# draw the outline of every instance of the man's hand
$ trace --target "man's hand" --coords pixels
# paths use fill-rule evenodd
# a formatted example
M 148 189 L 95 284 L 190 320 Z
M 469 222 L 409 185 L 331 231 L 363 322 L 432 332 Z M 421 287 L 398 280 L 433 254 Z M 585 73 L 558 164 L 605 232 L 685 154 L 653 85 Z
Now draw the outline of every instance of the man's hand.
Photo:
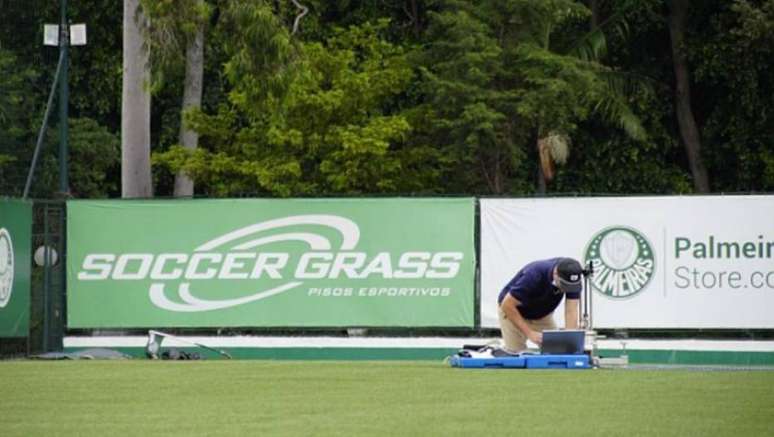
M 538 331 L 531 331 L 529 335 L 528 336 L 529 340 L 539 346 L 542 344 L 542 333 Z

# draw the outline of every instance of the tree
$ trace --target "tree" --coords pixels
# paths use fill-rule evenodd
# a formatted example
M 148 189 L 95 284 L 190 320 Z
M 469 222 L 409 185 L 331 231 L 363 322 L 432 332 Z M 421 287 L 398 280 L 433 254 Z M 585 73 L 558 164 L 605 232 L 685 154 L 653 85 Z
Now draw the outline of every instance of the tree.
M 509 116 L 515 97 L 505 89 L 507 85 L 501 77 L 505 69 L 502 48 L 489 27 L 477 17 L 475 9 L 462 4 L 454 5 L 439 12 L 430 13 L 426 49 L 420 53 L 418 61 L 423 80 L 422 90 L 426 103 L 419 108 L 421 112 L 413 117 L 412 122 L 425 137 L 424 143 L 439 145 L 446 164 L 441 170 L 450 191 L 470 189 L 501 193 L 507 189 L 509 172 L 520 164 L 523 154 L 518 146 L 520 132 Z
M 70 180 L 70 194 L 75 198 L 107 198 L 119 189 L 109 175 L 116 171 L 121 163 L 120 141 L 118 137 L 92 119 L 88 118 L 70 118 L 69 122 Z M 40 187 L 35 194 L 46 197 L 46 193 L 58 191 L 58 158 L 54 148 L 45 149 L 40 172 Z M 48 144 L 56 144 L 58 140 L 58 132 L 51 128 L 48 133 Z
M 735 192 L 740 191 L 774 191 L 774 151 L 771 140 L 774 136 L 774 122 L 771 110 L 774 105 L 774 78 L 771 73 L 774 68 L 774 0 L 756 1 L 736 0 L 712 6 L 701 4 L 694 5 L 687 30 L 686 53 L 692 66 L 695 94 L 700 97 L 693 102 L 701 121 L 702 154 L 711 177 L 713 191 Z
M 0 46 L 0 79 L 0 194 L 21 195 L 26 178 L 25 165 L 29 164 L 28 160 L 31 155 L 30 139 L 34 130 L 33 125 L 37 120 L 37 112 L 34 99 L 30 98 L 33 92 L 34 73 L 32 69 L 18 63 L 18 59 L 14 54 Z
M 163 73 L 183 63 L 185 67 L 182 101 L 180 113 L 179 144 L 184 148 L 190 150 L 196 149 L 198 145 L 198 133 L 189 126 L 185 119 L 186 114 L 201 108 L 203 90 L 205 31 L 206 25 L 211 13 L 211 7 L 203 0 L 170 0 L 162 1 L 140 0 L 152 24 L 146 28 L 146 39 L 151 48 L 153 69 L 156 73 L 158 82 L 163 83 Z M 174 193 L 176 197 L 194 195 L 194 184 L 190 177 L 182 171 L 175 174 Z
M 86 16 L 89 20 L 89 43 L 88 50 L 71 50 L 69 143 L 70 192 L 77 197 L 105 197 L 119 193 L 119 151 L 115 134 L 106 125 L 115 129 L 120 121 L 120 113 L 116 110 L 121 91 L 115 85 L 120 79 L 120 42 L 120 18 L 105 12 L 107 1 L 96 1 L 85 4 L 71 4 L 67 13 L 74 23 Z M 58 2 L 7 2 L 0 0 L 1 11 L 15 18 L 0 27 L 0 98 L 0 195 L 22 195 L 27 178 L 48 95 L 51 90 L 58 52 L 55 48 L 44 48 L 31 41 L 38 41 L 43 23 L 57 20 L 60 11 Z M 48 131 L 44 135 L 37 166 L 29 195 L 36 198 L 51 198 L 59 190 L 56 115 L 54 108 Z
M 691 103 L 690 73 L 686 53 L 685 35 L 686 17 L 690 4 L 690 0 L 672 0 L 670 4 L 669 29 L 672 45 L 673 66 L 675 75 L 675 111 L 677 116 L 681 137 L 683 141 L 693 177 L 696 190 L 701 193 L 708 193 L 710 190 L 708 176 L 703 160 L 700 133 L 695 120 Z
M 413 179 L 401 173 L 402 159 L 413 155 L 397 150 L 411 128 L 405 118 L 390 111 L 390 101 L 406 89 L 412 75 L 405 54 L 398 48 L 380 38 L 379 33 L 387 23 L 339 29 L 323 43 L 292 43 L 289 34 L 269 9 L 234 11 L 232 18 L 240 28 L 249 28 L 244 41 L 238 41 L 230 48 L 231 58 L 224 68 L 232 86 L 229 102 L 212 115 L 198 114 L 194 124 L 211 150 L 191 153 L 177 147 L 156 156 L 156 163 L 176 170 L 183 168 L 219 196 L 249 191 L 282 196 L 330 193 L 393 192 Z M 253 21 L 253 26 L 246 26 L 245 19 Z
M 447 0 L 381 0 L 377 2 L 306 0 L 201 0 L 212 11 L 205 23 L 201 110 L 180 110 L 185 91 L 186 49 L 196 31 L 198 0 L 140 0 L 146 19 L 144 27 L 152 77 L 137 81 L 137 91 L 151 90 L 150 143 L 155 161 L 153 191 L 172 195 L 176 171 L 191 171 L 198 195 L 315 195 L 361 193 L 526 194 L 541 191 L 541 185 L 554 192 L 671 194 L 697 191 L 678 113 L 673 40 L 669 27 L 674 3 L 661 0 L 484 0 L 475 2 Z M 690 2 L 682 24 L 682 43 L 676 44 L 685 63 L 690 92 L 682 102 L 689 103 L 710 189 L 725 192 L 774 191 L 774 124 L 770 118 L 774 100 L 774 0 L 734 0 L 726 2 Z M 69 19 L 89 23 L 88 49 L 71 51 L 71 139 L 85 148 L 72 151 L 71 184 L 79 196 L 118 195 L 124 188 L 103 144 L 121 133 L 122 103 L 122 26 L 110 0 L 69 3 Z M 42 23 L 58 21 L 59 2 L 0 0 L 0 9 L 8 18 L 0 28 L 0 192 L 15 195 L 23 188 L 58 53 L 29 42 L 39 40 Z M 49 197 L 56 189 L 55 147 L 46 136 L 32 196 Z M 200 137 L 195 150 L 184 149 L 181 134 L 192 126 Z M 94 166 L 76 164 L 75 154 Z M 144 128 L 123 130 L 137 135 Z
M 620 127 L 630 138 L 641 141 L 647 136 L 639 118 L 632 110 L 628 101 L 631 95 L 639 89 L 649 87 L 646 83 L 626 73 L 603 64 L 603 60 L 607 53 L 607 32 L 613 32 L 625 38 L 627 31 L 626 15 L 640 4 L 635 1 L 620 2 L 613 6 L 603 21 L 601 21 L 603 2 L 592 0 L 589 6 L 590 10 L 579 9 L 574 11 L 561 5 L 547 16 L 555 21 L 542 19 L 535 22 L 544 28 L 537 35 L 546 35 L 541 47 L 556 54 L 573 57 L 585 62 L 582 68 L 592 75 L 591 81 L 586 84 L 588 92 L 585 99 L 580 100 L 580 105 L 593 108 L 588 114 L 578 118 L 580 122 L 595 114 L 606 122 Z M 544 193 L 547 185 L 554 177 L 554 163 L 566 164 L 569 153 L 570 138 L 567 132 L 550 131 L 542 133 L 543 129 L 538 128 L 537 153 L 540 162 L 538 168 L 538 193 Z M 567 28 L 572 26 L 572 20 L 588 18 L 590 30 L 577 36 L 567 32 L 554 32 L 553 28 Z M 561 40 L 557 45 L 556 39 Z
M 124 0 L 123 23 L 123 69 L 121 134 L 122 166 L 122 197 L 151 197 L 153 193 L 150 166 L 150 105 L 151 101 L 149 87 L 150 83 L 149 60 L 148 50 L 144 43 L 141 29 L 145 24 L 145 19 L 139 0 Z
M 552 171 L 552 163 L 567 156 L 569 140 L 578 123 L 597 113 L 635 137 L 644 137 L 644 132 L 638 119 L 627 105 L 620 74 L 598 62 L 598 41 L 604 36 L 599 29 L 578 35 L 573 29 L 590 15 L 582 4 L 571 1 L 546 1 L 512 0 L 482 2 L 475 7 L 465 2 L 449 1 L 441 12 L 430 14 L 429 42 L 422 61 L 428 82 L 429 116 L 434 122 L 439 143 L 453 145 L 447 154 L 464 166 L 476 168 L 488 192 L 499 194 L 513 190 L 522 191 L 528 189 L 523 182 L 516 182 L 528 169 L 526 162 L 531 153 L 545 165 L 538 165 L 537 191 L 544 192 L 547 173 L 542 170 Z

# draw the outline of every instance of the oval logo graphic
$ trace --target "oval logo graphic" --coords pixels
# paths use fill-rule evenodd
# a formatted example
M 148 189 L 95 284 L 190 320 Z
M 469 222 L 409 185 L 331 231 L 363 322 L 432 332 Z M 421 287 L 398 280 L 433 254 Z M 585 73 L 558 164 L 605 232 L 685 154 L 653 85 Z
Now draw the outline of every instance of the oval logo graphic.
M 0 228 L 0 308 L 5 307 L 10 299 L 13 285 L 14 267 L 14 258 L 12 241 L 9 232 L 4 228 Z
M 344 218 L 330 215 L 305 215 L 272 220 L 241 228 L 204 243 L 195 249 L 195 253 L 202 253 L 224 247 L 242 251 L 255 249 L 261 246 L 277 242 L 292 240 L 305 242 L 314 250 L 331 250 L 331 242 L 322 236 L 312 233 L 283 233 L 266 236 L 261 236 L 266 232 L 296 225 L 322 225 L 339 231 L 343 239 L 341 245 L 343 249 L 353 249 L 361 236 L 356 223 Z M 178 292 L 184 303 L 178 303 L 166 298 L 163 283 L 152 283 L 149 293 L 152 303 L 159 308 L 179 312 L 194 312 L 207 311 L 233 307 L 279 294 L 300 286 L 303 282 L 295 281 L 238 298 L 223 300 L 208 300 L 197 298 L 191 293 L 189 283 L 185 282 L 179 285 Z M 240 244 L 234 244 L 241 239 L 255 237 L 259 237 Z
M 655 261 L 652 246 L 642 234 L 635 229 L 620 226 L 603 229 L 592 238 L 585 251 L 585 263 L 591 261 L 594 268 L 594 274 L 591 280 L 592 288 L 605 295 L 614 298 L 625 298 L 633 296 L 644 289 L 653 277 L 655 268 Z

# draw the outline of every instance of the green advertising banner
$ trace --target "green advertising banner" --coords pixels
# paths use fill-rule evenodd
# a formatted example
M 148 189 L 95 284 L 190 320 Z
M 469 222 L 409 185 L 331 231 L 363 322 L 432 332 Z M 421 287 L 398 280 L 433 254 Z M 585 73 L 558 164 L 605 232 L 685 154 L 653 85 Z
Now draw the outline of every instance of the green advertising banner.
M 145 327 L 472 327 L 474 323 L 474 198 L 451 199 L 394 199 L 204 200 L 142 201 L 68 201 L 68 324 L 69 328 Z
M 0 199 L 0 337 L 26 337 L 29 331 L 31 254 L 32 206 L 30 202 L 16 200 Z

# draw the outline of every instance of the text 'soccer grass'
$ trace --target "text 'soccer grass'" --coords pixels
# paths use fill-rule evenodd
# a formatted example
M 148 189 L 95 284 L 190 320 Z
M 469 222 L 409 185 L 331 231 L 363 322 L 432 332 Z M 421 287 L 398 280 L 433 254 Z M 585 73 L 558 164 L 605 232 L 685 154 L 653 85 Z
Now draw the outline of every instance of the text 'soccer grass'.
M 774 371 L 735 371 L 731 372 L 587 370 L 577 371 L 524 370 L 472 370 L 451 368 L 441 362 L 221 361 L 177 362 L 52 362 L 0 361 L 0 436 L 59 435 L 369 435 L 517 435 L 528 436 L 679 435 L 774 435 Z

